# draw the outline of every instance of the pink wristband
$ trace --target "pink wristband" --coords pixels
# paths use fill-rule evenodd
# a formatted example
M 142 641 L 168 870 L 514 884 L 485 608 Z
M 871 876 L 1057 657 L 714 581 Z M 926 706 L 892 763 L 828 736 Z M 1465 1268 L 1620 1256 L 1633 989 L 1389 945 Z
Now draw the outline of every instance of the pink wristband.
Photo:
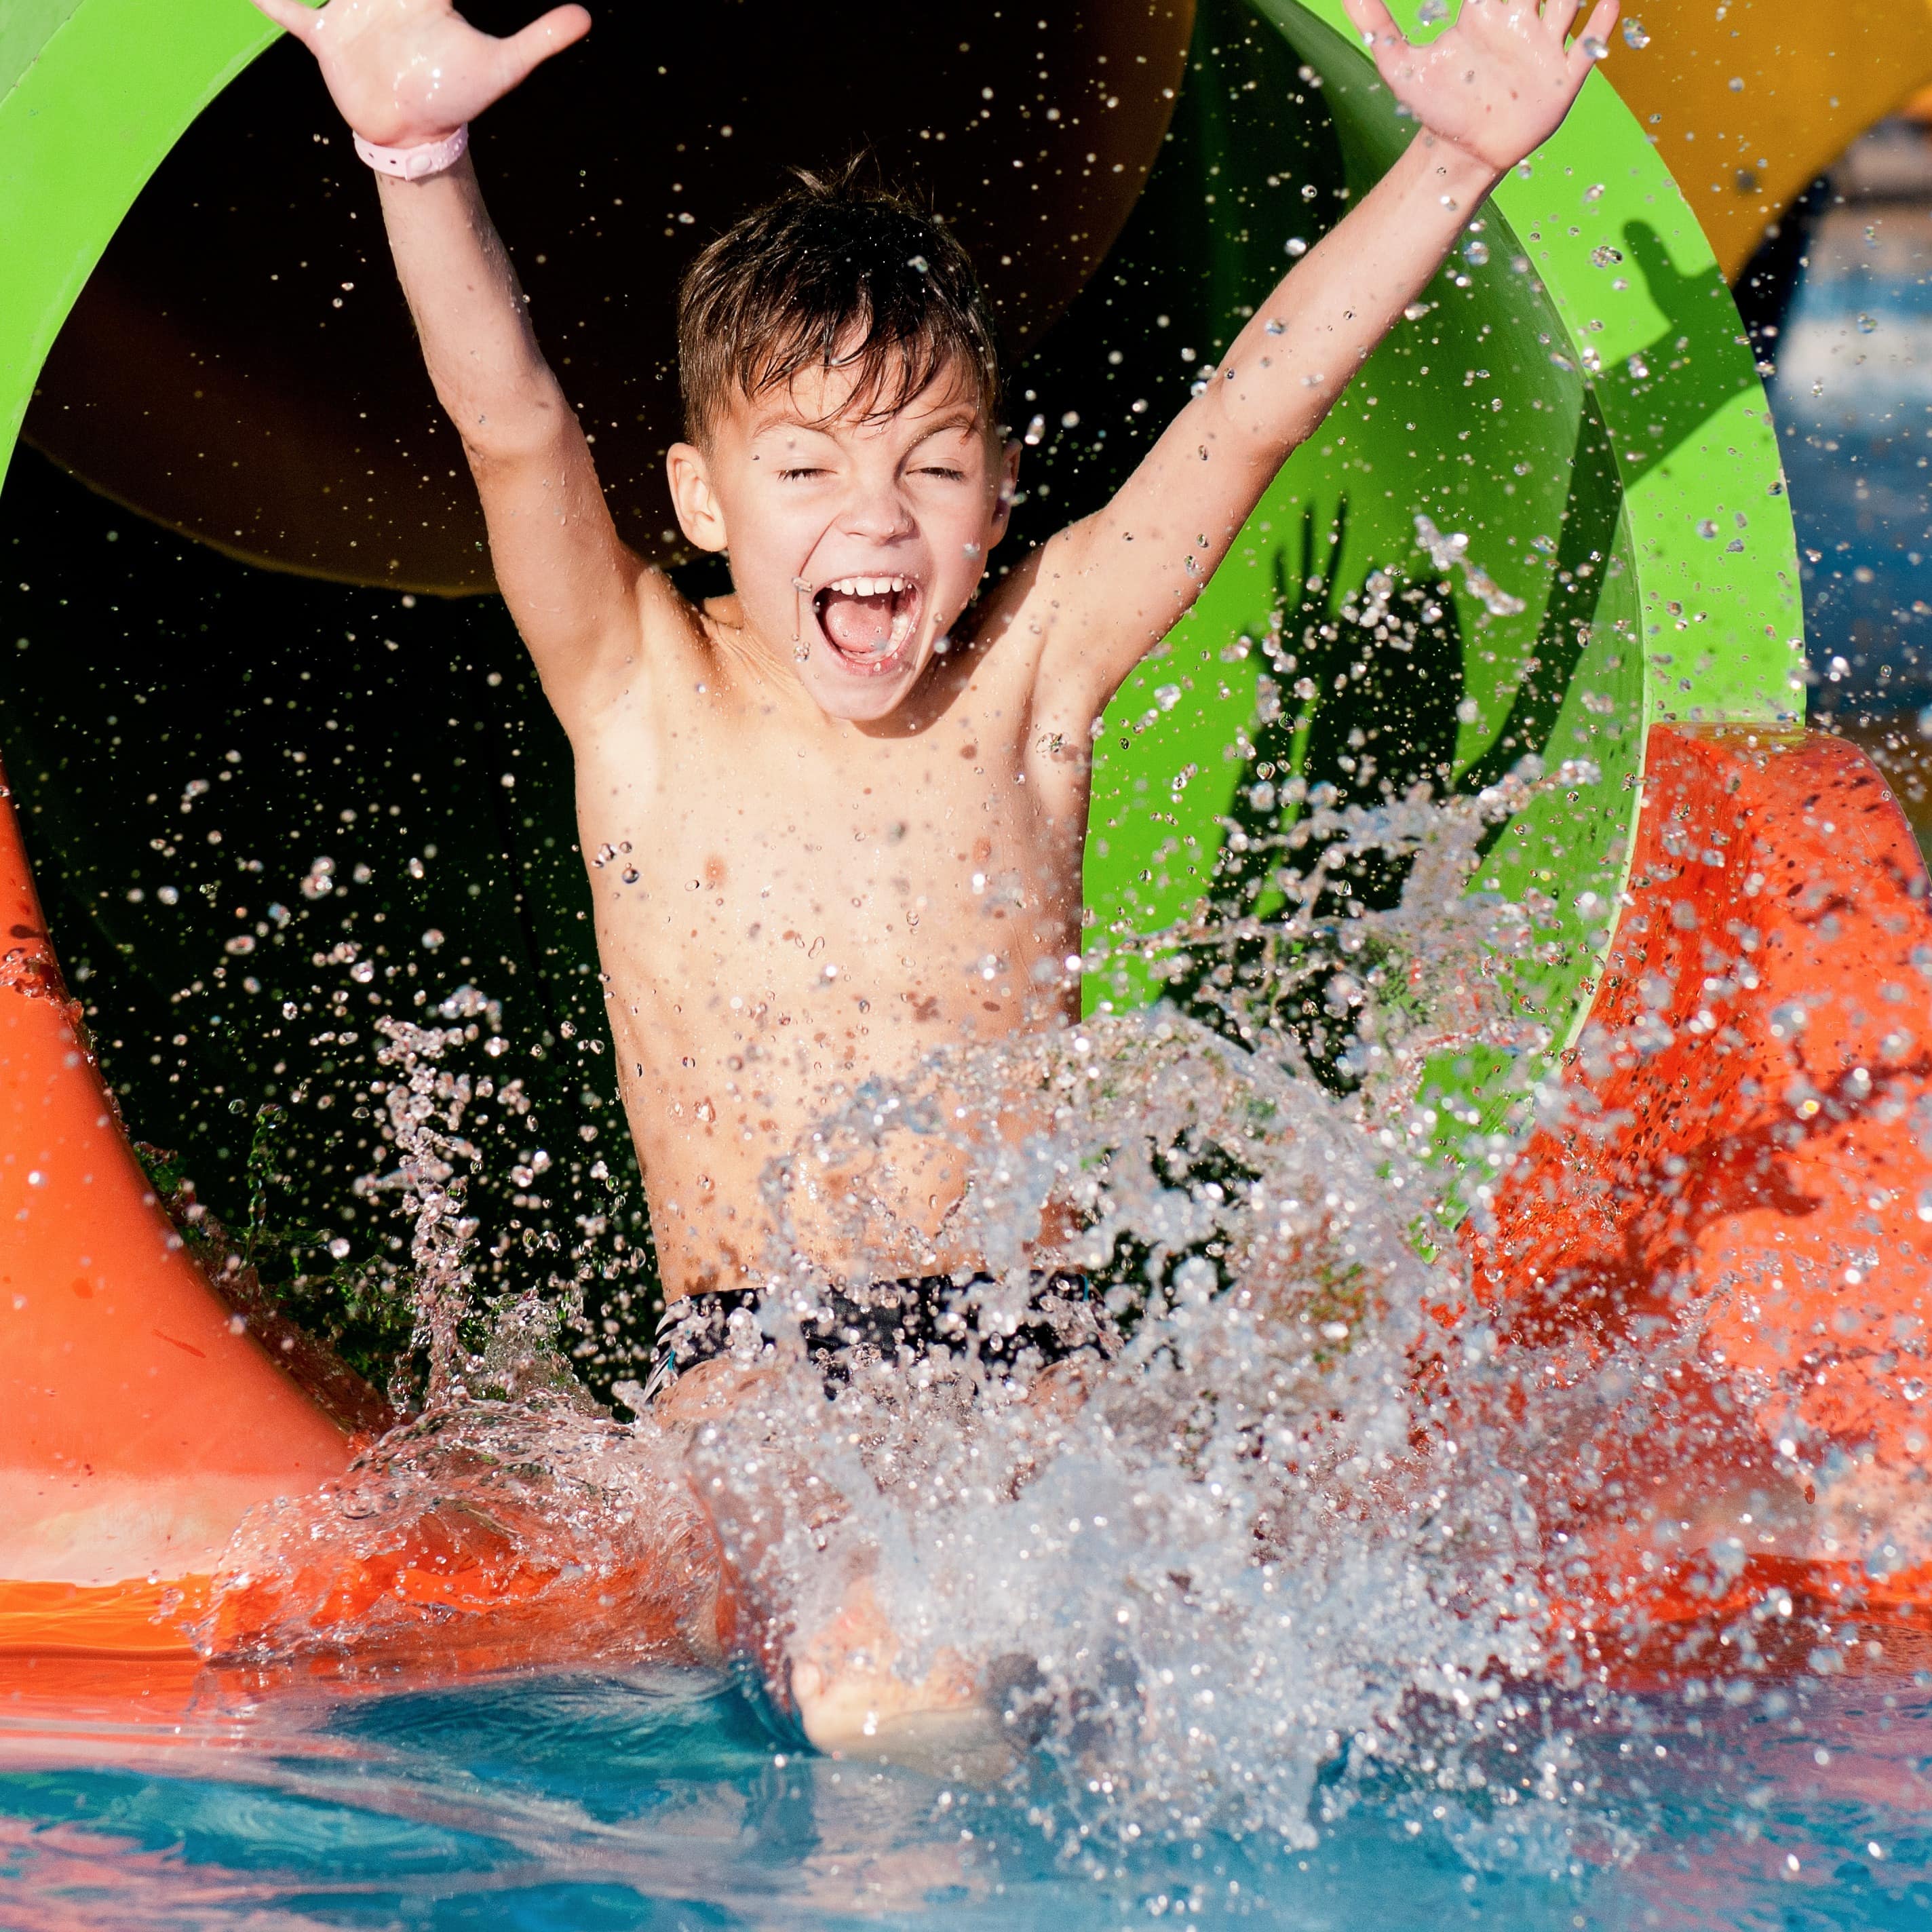
M 353 133 L 353 145 L 358 157 L 371 168 L 403 180 L 422 180 L 448 170 L 464 154 L 469 140 L 466 123 L 441 140 L 403 148 L 381 147 Z

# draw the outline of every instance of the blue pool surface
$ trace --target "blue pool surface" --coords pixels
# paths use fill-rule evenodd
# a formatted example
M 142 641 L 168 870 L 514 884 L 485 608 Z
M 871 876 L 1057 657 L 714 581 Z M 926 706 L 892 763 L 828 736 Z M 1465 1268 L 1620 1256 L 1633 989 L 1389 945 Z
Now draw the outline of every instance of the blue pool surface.
M 1824 210 L 1777 354 L 1777 374 L 1769 383 L 1803 556 L 1804 593 L 1816 720 L 1919 710 L 1932 703 L 1932 134 L 1896 126 L 1872 136 L 1871 152 L 1886 158 L 1894 178 L 1885 195 L 1860 195 L 1856 161 L 1834 178 L 1838 197 Z
M 648 1672 L 525 1676 L 431 1689 L 208 1688 L 185 1714 L 148 1721 L 54 1717 L 12 1687 L 0 1694 L 0 1924 L 14 1932 L 90 1928 L 498 1928 L 574 1932 L 746 1926 L 1104 1928 L 1172 1921 L 1384 1932 L 1442 1928 L 1924 1928 L 1932 1919 L 1932 1691 L 1910 1673 L 1756 1688 L 1744 1702 L 1697 1688 L 1637 1697 L 1562 1693 L 1538 1714 L 1541 1750 L 1456 1754 L 1450 1792 L 1419 1768 L 1371 1780 L 1339 1758 L 1318 1793 L 1313 1844 L 1244 1841 L 1177 1822 L 1124 1844 L 1118 1812 L 1040 1769 L 1012 1790 L 973 1792 L 912 1773 L 802 1756 L 782 1748 L 736 1694 L 707 1679 Z M 1510 1808 L 1496 1794 L 1527 1778 L 1540 1790 Z

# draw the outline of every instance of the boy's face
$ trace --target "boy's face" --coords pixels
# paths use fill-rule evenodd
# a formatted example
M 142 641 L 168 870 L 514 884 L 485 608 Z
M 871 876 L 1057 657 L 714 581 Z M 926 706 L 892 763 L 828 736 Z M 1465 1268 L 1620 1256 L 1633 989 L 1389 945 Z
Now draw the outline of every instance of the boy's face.
M 686 536 L 707 550 L 729 549 L 734 583 L 747 626 L 829 716 L 860 723 L 886 718 L 909 694 L 977 587 L 989 550 L 1006 530 L 1018 447 L 1001 448 L 968 385 L 947 370 L 894 414 L 868 422 L 846 408 L 854 382 L 848 371 L 818 369 L 755 398 L 739 398 L 714 427 L 708 451 L 680 444 L 669 455 L 673 494 Z

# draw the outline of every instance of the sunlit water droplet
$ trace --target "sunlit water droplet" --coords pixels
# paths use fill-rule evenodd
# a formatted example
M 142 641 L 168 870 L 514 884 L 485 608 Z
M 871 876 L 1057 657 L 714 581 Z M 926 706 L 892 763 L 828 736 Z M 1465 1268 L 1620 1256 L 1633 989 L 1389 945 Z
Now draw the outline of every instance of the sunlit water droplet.
M 1426 514 L 1417 513 L 1414 518 L 1418 541 L 1438 570 L 1446 573 L 1460 567 L 1470 592 L 1480 598 L 1492 616 L 1509 616 L 1520 614 L 1527 607 L 1524 602 L 1502 590 L 1486 572 L 1468 558 L 1468 536 L 1464 532 L 1442 533 Z

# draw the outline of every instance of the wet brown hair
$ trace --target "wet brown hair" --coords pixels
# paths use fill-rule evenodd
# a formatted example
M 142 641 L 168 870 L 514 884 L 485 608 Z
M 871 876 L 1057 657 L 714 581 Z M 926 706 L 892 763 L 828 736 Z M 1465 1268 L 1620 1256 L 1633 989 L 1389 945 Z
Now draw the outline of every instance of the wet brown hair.
M 692 264 L 680 282 L 678 308 L 680 374 L 687 437 L 701 444 L 736 394 L 753 398 L 813 368 L 850 368 L 856 380 L 847 407 L 873 421 L 895 413 L 949 368 L 958 369 L 994 430 L 1003 425 L 999 365 L 992 314 L 965 251 L 939 220 L 904 194 L 869 182 L 862 160 L 826 176 L 798 170 L 795 185 L 715 238 Z

